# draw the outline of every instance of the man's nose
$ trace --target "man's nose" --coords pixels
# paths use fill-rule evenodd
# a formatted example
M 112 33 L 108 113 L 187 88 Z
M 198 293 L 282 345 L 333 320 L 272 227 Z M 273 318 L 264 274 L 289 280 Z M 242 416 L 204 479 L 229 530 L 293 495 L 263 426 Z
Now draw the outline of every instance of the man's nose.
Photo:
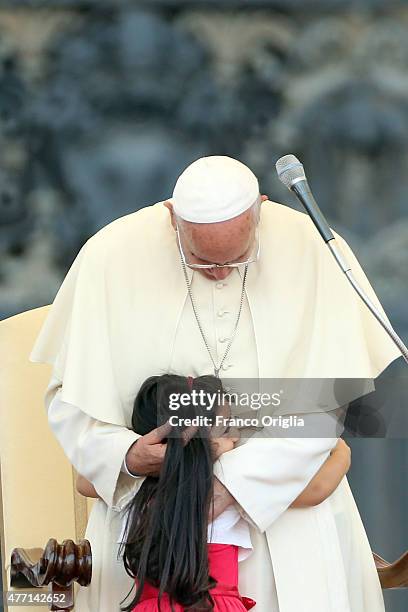
M 219 268 L 214 268 L 212 269 L 212 273 L 213 277 L 217 280 L 222 280 L 226 278 L 231 272 L 231 268 L 225 267 L 221 267 Z

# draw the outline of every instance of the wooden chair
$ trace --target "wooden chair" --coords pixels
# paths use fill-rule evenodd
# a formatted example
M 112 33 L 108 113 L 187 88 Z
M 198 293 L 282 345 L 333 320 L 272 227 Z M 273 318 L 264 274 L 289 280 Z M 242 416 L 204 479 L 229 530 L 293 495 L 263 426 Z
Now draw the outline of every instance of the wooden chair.
M 0 322 L 0 395 L 1 399 L 0 420 L 0 529 L 3 590 L 15 593 L 35 587 L 34 594 L 41 594 L 40 601 L 45 599 L 44 594 L 63 590 L 66 602 L 74 598 L 74 582 L 85 585 L 90 583 L 91 553 L 89 542 L 83 539 L 88 518 L 93 502 L 78 494 L 75 487 L 76 474 L 49 427 L 43 398 L 51 375 L 51 366 L 31 363 L 28 358 L 36 337 L 49 310 L 49 305 L 19 314 Z M 25 612 L 27 607 L 12 605 L 10 612 Z M 35 606 L 38 611 L 49 610 L 49 605 Z M 68 606 L 60 609 L 73 609 Z
M 1 530 L 3 589 L 15 592 L 30 585 L 37 587 L 37 592 L 44 592 L 44 586 L 49 585 L 53 593 L 65 592 L 66 596 L 65 607 L 35 607 L 39 610 L 71 610 L 74 604 L 73 584 L 89 585 L 91 578 L 91 551 L 89 542 L 83 539 L 88 516 L 93 502 L 79 495 L 75 487 L 76 474 L 50 430 L 43 401 L 45 391 L 51 375 L 51 366 L 30 363 L 27 358 L 48 311 L 49 305 L 25 312 L 0 322 L 0 391 L 2 406 L 0 413 L 1 481 L 0 526 Z M 382 588 L 399 588 L 408 586 L 408 552 L 392 564 L 373 553 Z M 23 607 L 13 606 L 12 612 L 23 612 Z

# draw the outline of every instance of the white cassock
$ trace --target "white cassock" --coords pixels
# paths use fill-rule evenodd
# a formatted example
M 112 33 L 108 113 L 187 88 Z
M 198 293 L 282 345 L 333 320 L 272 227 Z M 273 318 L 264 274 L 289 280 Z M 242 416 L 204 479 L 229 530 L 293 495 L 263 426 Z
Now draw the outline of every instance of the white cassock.
M 85 612 L 119 610 L 119 604 L 133 585 L 116 556 L 124 503 L 136 492 L 144 478 L 133 478 L 123 472 L 123 459 L 137 435 L 129 430 L 134 398 L 142 382 L 149 376 L 166 372 L 195 376 L 212 372 L 212 365 L 192 313 L 169 215 L 162 202 L 114 221 L 88 240 L 77 256 L 60 289 L 33 349 L 31 360 L 53 364 L 53 376 L 45 398 L 51 426 L 72 464 L 94 485 L 102 499 L 95 502 L 85 534 L 92 544 L 93 570 L 91 587 L 80 589 L 75 610 Z M 288 508 L 326 459 L 337 440 L 335 430 L 330 438 L 247 438 L 214 464 L 215 474 L 231 492 L 250 526 L 254 553 L 239 565 L 239 591 L 257 601 L 257 612 L 383 612 L 382 594 L 367 537 L 345 476 L 333 495 L 317 506 L 303 509 Z M 259 262 L 249 265 L 244 306 L 237 334 L 220 377 L 233 378 L 375 378 L 399 353 L 380 326 L 358 300 L 306 215 L 270 201 L 263 203 L 260 224 L 262 250 Z M 235 321 L 241 290 L 241 273 L 235 269 L 223 282 L 211 281 L 189 270 L 193 291 L 204 330 L 217 361 L 221 358 Z M 347 244 L 338 238 L 356 276 L 375 303 L 379 302 Z

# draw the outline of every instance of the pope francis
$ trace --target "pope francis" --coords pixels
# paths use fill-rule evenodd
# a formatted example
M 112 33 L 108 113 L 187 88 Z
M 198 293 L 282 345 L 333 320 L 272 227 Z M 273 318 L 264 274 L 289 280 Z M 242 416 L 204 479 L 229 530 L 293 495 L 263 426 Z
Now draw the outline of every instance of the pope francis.
M 86 532 L 93 551 L 93 573 L 90 587 L 79 589 L 76 605 L 77 612 L 114 612 L 134 585 L 117 556 L 122 508 L 148 475 L 158 473 L 164 452 L 159 430 L 141 438 L 130 429 L 133 401 L 142 382 L 151 375 L 169 372 L 189 376 L 212 374 L 235 379 L 302 378 L 376 378 L 399 354 L 389 338 L 351 289 L 307 216 L 261 196 L 257 178 L 247 166 L 227 156 L 213 156 L 197 159 L 179 176 L 171 198 L 113 221 L 89 239 L 77 255 L 58 292 L 32 352 L 31 361 L 52 363 L 53 373 L 44 399 L 51 427 L 75 469 L 93 484 L 99 496 L 94 504 Z M 249 437 L 214 463 L 216 482 L 214 501 L 217 514 L 234 504 L 250 526 L 253 554 L 239 564 L 239 592 L 256 600 L 256 612 L 383 612 L 383 598 L 367 537 L 346 478 L 324 502 L 309 508 L 290 507 L 326 460 L 337 441 L 336 432 L 330 438 Z M 374 303 L 382 309 L 368 281 L 346 242 L 335 234 L 356 277 Z

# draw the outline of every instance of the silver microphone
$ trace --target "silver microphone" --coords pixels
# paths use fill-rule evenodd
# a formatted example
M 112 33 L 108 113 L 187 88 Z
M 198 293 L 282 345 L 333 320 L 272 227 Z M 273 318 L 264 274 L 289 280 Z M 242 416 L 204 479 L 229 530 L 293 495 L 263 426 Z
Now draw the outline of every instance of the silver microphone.
M 308 184 L 303 166 L 299 160 L 292 154 L 281 157 L 276 163 L 276 168 L 278 176 L 282 183 L 290 190 L 294 192 L 307 211 L 312 220 L 325 242 L 327 243 L 331 240 L 334 240 L 334 236 L 316 201 Z
M 290 190 L 295 193 L 299 200 L 305 208 L 314 224 L 336 260 L 338 264 L 359 296 L 382 326 L 388 334 L 400 351 L 405 361 L 408 363 L 408 349 L 388 321 L 365 293 L 360 286 L 352 273 L 350 266 L 345 259 L 326 220 L 314 198 L 307 181 L 303 166 L 296 156 L 291 154 L 281 157 L 276 163 L 276 168 L 278 176 L 282 183 Z

